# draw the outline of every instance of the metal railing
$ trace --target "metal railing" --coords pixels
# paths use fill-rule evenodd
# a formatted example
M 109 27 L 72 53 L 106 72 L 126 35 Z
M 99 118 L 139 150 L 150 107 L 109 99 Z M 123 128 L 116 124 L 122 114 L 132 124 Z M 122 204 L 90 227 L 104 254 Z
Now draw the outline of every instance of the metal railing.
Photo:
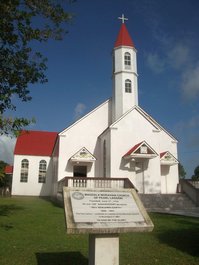
M 64 178 L 58 182 L 58 192 L 62 192 L 63 188 L 63 186 L 69 187 L 86 188 L 99 188 L 108 189 L 106 188 L 113 189 L 135 188 L 134 186 L 128 178 L 102 178 L 76 177 L 66 177 Z

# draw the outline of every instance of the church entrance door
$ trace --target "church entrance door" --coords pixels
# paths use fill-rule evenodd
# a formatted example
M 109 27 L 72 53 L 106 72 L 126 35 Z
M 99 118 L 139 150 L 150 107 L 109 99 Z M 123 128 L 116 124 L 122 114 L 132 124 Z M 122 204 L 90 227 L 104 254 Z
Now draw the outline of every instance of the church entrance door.
M 144 186 L 144 167 L 143 162 L 136 162 L 135 166 L 136 176 L 136 188 L 137 188 L 139 193 L 145 193 Z
M 87 166 L 84 166 L 74 165 L 73 170 L 73 176 L 76 177 L 87 177 Z

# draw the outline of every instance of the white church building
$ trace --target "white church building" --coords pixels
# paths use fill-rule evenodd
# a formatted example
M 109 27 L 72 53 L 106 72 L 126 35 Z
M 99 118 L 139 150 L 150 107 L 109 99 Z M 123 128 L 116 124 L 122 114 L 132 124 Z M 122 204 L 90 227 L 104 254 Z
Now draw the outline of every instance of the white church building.
M 137 53 L 133 42 L 129 34 L 123 19 L 120 30 L 115 43 L 112 55 L 113 57 L 112 98 L 107 100 L 71 125 L 59 133 L 38 131 L 22 131 L 17 140 L 14 152 L 14 160 L 12 190 L 12 195 L 21 195 L 50 196 L 56 194 L 58 182 L 66 177 L 99 178 L 128 178 L 140 193 L 176 193 L 178 180 L 177 140 L 138 105 L 138 92 Z

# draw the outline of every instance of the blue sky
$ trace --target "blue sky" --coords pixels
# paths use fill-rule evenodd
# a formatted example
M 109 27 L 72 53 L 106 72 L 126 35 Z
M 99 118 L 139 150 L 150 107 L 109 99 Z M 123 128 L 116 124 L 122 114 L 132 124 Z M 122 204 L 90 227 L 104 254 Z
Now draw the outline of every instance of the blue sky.
M 111 75 L 112 71 L 112 61 L 111 54 L 121 23 L 117 18 L 123 14 L 128 18 L 126 25 L 137 49 L 138 73 L 139 105 L 178 139 L 179 159 L 187 172 L 187 177 L 191 176 L 195 167 L 199 164 L 199 54 L 198 50 L 199 36 L 199 0 L 194 0 L 107 0 L 79 0 L 65 8 L 76 15 L 72 24 L 67 26 L 69 32 L 61 42 L 51 41 L 45 44 L 35 44 L 35 48 L 39 49 L 48 59 L 48 69 L 46 73 L 48 78 L 48 83 L 44 85 L 37 85 L 31 86 L 32 101 L 28 103 L 17 102 L 17 111 L 13 114 L 29 117 L 35 117 L 37 123 L 28 128 L 34 130 L 60 131 L 67 127 L 78 118 L 91 110 L 105 100 L 111 97 L 112 89 Z M 0 146 L 1 150 L 0 159 L 12 162 L 12 152 L 14 141 L 2 136 L 0 140 Z

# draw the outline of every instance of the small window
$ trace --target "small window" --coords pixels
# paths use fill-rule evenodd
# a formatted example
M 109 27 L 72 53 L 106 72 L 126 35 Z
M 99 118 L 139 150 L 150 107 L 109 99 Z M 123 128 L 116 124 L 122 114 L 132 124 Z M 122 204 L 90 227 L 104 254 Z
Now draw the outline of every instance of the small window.
M 41 160 L 39 164 L 39 173 L 38 182 L 41 183 L 45 183 L 46 181 L 46 176 L 47 162 L 45 160 Z
M 23 159 L 21 162 L 21 171 L 20 182 L 28 182 L 28 176 L 29 162 L 27 159 Z
M 124 64 L 126 69 L 130 69 L 131 67 L 131 54 L 128 52 L 127 51 L 124 55 Z
M 132 91 L 132 89 L 131 80 L 127 79 L 126 81 L 125 79 L 125 92 L 127 93 L 131 93 Z

